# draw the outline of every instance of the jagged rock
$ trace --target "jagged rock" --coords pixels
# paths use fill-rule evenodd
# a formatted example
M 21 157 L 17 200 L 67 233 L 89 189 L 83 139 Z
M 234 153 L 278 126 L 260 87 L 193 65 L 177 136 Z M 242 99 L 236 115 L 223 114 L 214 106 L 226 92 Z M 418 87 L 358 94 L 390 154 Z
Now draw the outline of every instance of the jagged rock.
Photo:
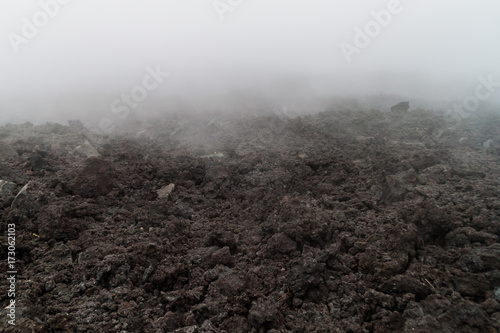
M 115 169 L 111 163 L 101 158 L 95 157 L 91 157 L 86 160 L 84 168 L 78 175 L 72 184 L 70 184 L 70 189 L 76 194 L 86 198 L 104 196 L 110 192 L 116 187 L 115 178 Z
M 78 131 L 83 131 L 85 128 L 83 124 L 80 120 L 68 120 L 69 127 L 73 130 Z
M 396 275 L 385 282 L 380 287 L 381 291 L 387 294 L 402 294 L 411 293 L 416 295 L 417 299 L 423 299 L 430 294 L 431 290 L 429 285 L 427 285 L 412 277 L 407 275 Z
M 12 207 L 15 208 L 19 207 L 20 203 L 25 200 L 26 200 L 27 195 L 27 191 L 31 183 L 31 182 L 26 183 L 17 194 L 15 197 L 14 201 L 12 203 Z
M 471 227 L 461 227 L 455 229 L 447 234 L 445 238 L 445 242 L 447 247 L 461 247 L 475 242 L 486 243 L 486 244 L 491 243 L 498 241 L 498 236 L 485 232 L 481 231 L 477 231 Z
M 263 324 L 275 321 L 278 303 L 273 300 L 265 300 L 261 299 L 252 303 L 252 306 L 249 312 L 248 318 L 250 323 L 252 327 L 258 328 L 262 326 Z
M 36 127 L 36 130 L 41 133 L 46 134 L 52 134 L 61 135 L 68 134 L 69 130 L 69 127 L 56 122 L 57 123 L 51 122 L 47 122 L 46 124 L 38 127 Z
M 211 255 L 210 262 L 213 266 L 219 264 L 227 266 L 232 266 L 234 260 L 230 252 L 230 248 L 227 246 L 225 246 Z
M 7 177 L 12 175 L 13 174 L 13 170 L 9 167 L 1 163 L 0 164 L 0 177 Z
M 282 253 L 288 253 L 294 251 L 297 247 L 297 243 L 289 237 L 283 233 L 279 233 L 272 236 L 267 245 L 268 249 L 271 253 L 275 252 Z
M 490 148 L 490 147 L 493 142 L 493 140 L 491 139 L 488 140 L 482 143 L 483 148 L 487 149 Z
M 328 112 L 291 121 L 217 119 L 217 126 L 206 126 L 206 121 L 180 122 L 175 144 L 170 134 L 174 128 L 158 122 L 149 128 L 155 140 L 137 140 L 133 135 L 142 128 L 131 124 L 128 133 L 104 136 L 69 127 L 65 135 L 45 134 L 36 126 L 0 126 L 0 144 L 15 153 L 10 161 L 0 161 L 0 179 L 17 184 L 0 202 L 0 221 L 5 233 L 16 231 L 16 268 L 23 270 L 16 282 L 19 320 L 11 331 L 118 332 L 280 332 L 412 332 L 496 332 L 500 326 L 500 245 L 498 158 L 491 155 L 499 141 L 498 123 L 473 115 L 435 140 L 433 134 L 447 126 L 441 115 L 416 111 L 404 113 Z M 87 140 L 105 157 L 81 158 L 70 152 Z M 488 150 L 480 145 L 490 138 L 494 141 Z M 223 151 L 226 158 L 215 155 L 204 158 L 200 156 Z M 262 145 L 274 133 L 272 145 Z M 53 167 L 53 172 L 33 172 Z
M 480 297 L 484 296 L 484 293 L 490 289 L 490 285 L 484 275 L 471 273 L 465 273 L 464 276 L 455 277 L 455 286 L 456 290 L 463 296 L 471 296 Z
M 16 186 L 16 184 L 8 181 L 0 180 L 0 199 L 12 193 Z
M 74 149 L 74 153 L 76 153 L 82 155 L 86 157 L 97 157 L 101 156 L 100 154 L 94 146 L 87 140 L 82 144 L 83 145 L 78 146 Z
M 409 108 L 409 102 L 401 102 L 391 107 L 391 112 L 407 112 Z

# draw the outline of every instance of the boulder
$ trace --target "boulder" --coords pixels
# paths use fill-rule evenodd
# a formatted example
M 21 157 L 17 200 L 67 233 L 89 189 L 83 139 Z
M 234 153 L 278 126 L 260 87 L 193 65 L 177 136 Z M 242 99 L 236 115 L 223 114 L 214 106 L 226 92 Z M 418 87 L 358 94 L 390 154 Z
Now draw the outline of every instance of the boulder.
M 409 107 L 409 102 L 401 102 L 391 107 L 391 112 L 403 112 L 403 113 L 408 111 Z
M 76 194 L 86 198 L 105 196 L 116 186 L 115 181 L 115 169 L 111 163 L 101 158 L 95 157 L 91 157 L 86 160 L 85 166 L 75 179 L 70 185 L 70 189 Z

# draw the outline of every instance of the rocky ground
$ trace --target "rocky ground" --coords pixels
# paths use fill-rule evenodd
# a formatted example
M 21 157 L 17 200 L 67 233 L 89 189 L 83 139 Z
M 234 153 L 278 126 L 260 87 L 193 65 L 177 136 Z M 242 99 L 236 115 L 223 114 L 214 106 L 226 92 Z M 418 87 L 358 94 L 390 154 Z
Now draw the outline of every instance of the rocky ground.
M 114 134 L 99 134 L 83 127 L 81 123 L 35 125 L 7 125 L 0 128 L 0 225 L 5 245 L 9 223 L 15 225 L 16 309 L 15 326 L 8 324 L 9 281 L 1 279 L 1 332 L 491 332 L 500 332 L 500 115 L 476 114 L 462 121 L 450 120 L 440 114 L 417 110 L 408 113 L 356 112 L 325 112 L 315 115 L 292 118 L 282 115 L 237 116 L 207 115 L 202 117 L 172 116 L 156 122 L 131 124 Z M 6 267 L 7 247 L 1 246 L 1 259 Z

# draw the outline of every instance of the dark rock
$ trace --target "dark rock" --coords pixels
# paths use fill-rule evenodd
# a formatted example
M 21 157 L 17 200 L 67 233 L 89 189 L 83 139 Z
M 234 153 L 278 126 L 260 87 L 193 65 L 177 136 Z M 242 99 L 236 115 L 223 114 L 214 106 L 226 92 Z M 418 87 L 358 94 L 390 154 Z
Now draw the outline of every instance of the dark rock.
M 239 296 L 244 289 L 246 284 L 244 277 L 235 272 L 229 271 L 220 275 L 216 282 L 211 285 L 210 290 L 213 290 L 215 287 L 222 295 L 234 298 L 235 297 Z
M 473 228 L 469 227 L 461 227 L 463 228 L 458 228 L 450 232 L 446 235 L 446 246 L 451 247 L 462 247 L 471 243 L 478 242 L 488 244 L 498 241 L 498 236 L 489 233 L 478 231 Z
M 269 239 L 267 246 L 268 250 L 268 252 L 269 250 L 271 255 L 276 252 L 281 253 L 289 253 L 297 249 L 297 243 L 289 237 L 283 233 L 279 233 L 274 235 Z
M 68 124 L 70 128 L 71 129 L 75 131 L 83 131 L 85 128 L 83 124 L 80 120 L 68 120 Z
M 81 235 L 79 234 L 88 228 L 88 223 L 84 220 L 61 218 L 62 217 L 46 218 L 45 214 L 40 214 L 40 217 L 38 219 L 39 230 L 40 236 L 46 239 L 53 239 L 57 241 L 65 241 L 77 239 Z
M 211 265 L 215 266 L 215 265 L 219 264 L 227 266 L 231 266 L 234 262 L 233 258 L 230 252 L 230 247 L 226 246 L 212 254 L 210 259 Z
M 38 127 L 35 127 L 36 131 L 40 132 L 44 134 L 52 134 L 63 135 L 68 133 L 70 128 L 59 123 L 47 122 L 46 124 Z
M 33 217 L 39 212 L 42 207 L 48 203 L 49 197 L 46 193 L 46 191 L 42 184 L 38 183 L 39 182 L 30 181 L 22 187 L 15 197 L 12 202 L 11 207 L 13 209 L 19 210 L 23 214 L 28 217 Z
M 484 271 L 484 264 L 480 257 L 478 255 L 470 254 L 466 254 L 461 257 L 457 263 L 457 265 L 462 271 L 467 272 L 474 272 L 472 273 L 480 272 Z
M 4 178 L 12 175 L 14 171 L 11 168 L 4 164 L 0 163 L 0 177 Z
M 130 302 L 125 302 L 121 303 L 118 309 L 118 316 L 123 317 L 130 317 L 134 315 L 134 314 L 137 310 L 138 305 L 137 304 L 135 301 L 128 301 Z
M 277 311 L 277 306 L 279 303 L 272 300 L 265 300 L 261 299 L 253 302 L 249 312 L 248 319 L 251 326 L 256 328 L 260 327 L 266 323 L 270 323 L 274 321 L 276 317 Z
M 216 126 L 207 126 L 202 112 L 191 119 L 182 112 L 169 121 L 148 123 L 134 120 L 106 136 L 84 130 L 80 124 L 35 126 L 31 125 L 0 126 L 0 178 L 11 183 L 0 204 L 0 226 L 5 234 L 15 232 L 16 269 L 20 269 L 16 285 L 16 327 L 0 323 L 0 332 L 252 332 L 497 332 L 500 327 L 500 237 L 498 163 L 490 148 L 482 149 L 481 144 L 491 138 L 498 144 L 500 131 L 498 116 L 484 119 L 478 111 L 451 129 L 440 114 L 417 110 L 392 114 L 378 112 L 332 111 L 290 119 L 217 115 Z M 105 157 L 84 159 L 81 155 L 70 153 L 87 139 Z M 176 186 L 167 199 L 158 199 L 156 190 L 169 183 Z M 137 132 L 144 130 L 154 141 L 133 137 Z M 1 246 L 0 253 L 6 259 L 8 246 Z
M 401 102 L 391 107 L 391 112 L 407 112 L 409 108 L 409 102 Z
M 391 278 L 386 282 L 383 283 L 380 288 L 381 291 L 387 294 L 391 294 L 402 295 L 407 293 L 411 293 L 416 295 L 417 300 L 423 299 L 428 296 L 431 292 L 430 286 L 425 284 L 414 278 L 406 275 L 398 275 Z
M 475 328 L 488 326 L 488 319 L 478 305 L 470 301 L 464 300 L 452 305 L 447 313 L 447 316 L 457 329 L 462 328 L 467 328 L 468 325 L 471 328 L 475 327 Z M 494 331 L 485 328 L 484 332 L 492 332 Z
M 116 172 L 112 164 L 104 159 L 92 157 L 86 160 L 84 167 L 70 186 L 70 189 L 76 194 L 82 197 L 89 198 L 101 196 L 104 196 L 112 191 L 116 186 L 115 178 Z
M 156 320 L 156 326 L 167 332 L 170 332 L 182 326 L 183 322 L 183 318 L 182 314 L 178 313 L 171 312 L 167 312 L 164 316 Z
M 490 286 L 486 278 L 481 274 L 469 274 L 462 276 L 455 278 L 455 283 L 456 289 L 462 296 L 484 297 L 484 293 L 490 289 Z

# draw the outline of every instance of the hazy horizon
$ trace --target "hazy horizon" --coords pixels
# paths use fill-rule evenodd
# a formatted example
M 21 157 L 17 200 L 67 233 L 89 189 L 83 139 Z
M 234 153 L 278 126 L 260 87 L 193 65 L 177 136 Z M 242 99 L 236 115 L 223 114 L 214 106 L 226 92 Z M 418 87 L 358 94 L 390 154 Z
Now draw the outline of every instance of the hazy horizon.
M 318 101 L 330 98 L 382 95 L 441 101 L 459 101 L 474 93 L 479 78 L 491 79 L 498 91 L 500 48 L 494 39 L 500 25 L 496 15 L 500 10 L 500 3 L 490 0 L 475 2 L 436 3 L 429 1 L 313 1 L 247 1 L 227 0 L 182 2 L 153 0 L 146 2 L 116 0 L 103 2 L 58 0 L 19 1 L 10 0 L 0 3 L 0 50 L 0 122 L 13 118 L 29 118 L 36 113 L 38 118 L 73 117 L 85 112 L 85 105 L 76 105 L 83 96 L 107 95 L 94 112 L 110 113 L 112 100 L 147 82 L 150 86 L 142 104 L 156 109 L 174 107 L 161 104 L 172 98 L 183 100 L 187 108 L 212 96 L 238 95 L 259 96 L 280 105 L 294 103 L 319 107 Z M 63 110 L 50 110 L 64 96 L 75 96 L 74 110 L 65 115 Z M 146 78 L 152 70 L 161 72 L 158 84 Z M 500 93 L 492 90 L 487 103 L 498 103 Z

